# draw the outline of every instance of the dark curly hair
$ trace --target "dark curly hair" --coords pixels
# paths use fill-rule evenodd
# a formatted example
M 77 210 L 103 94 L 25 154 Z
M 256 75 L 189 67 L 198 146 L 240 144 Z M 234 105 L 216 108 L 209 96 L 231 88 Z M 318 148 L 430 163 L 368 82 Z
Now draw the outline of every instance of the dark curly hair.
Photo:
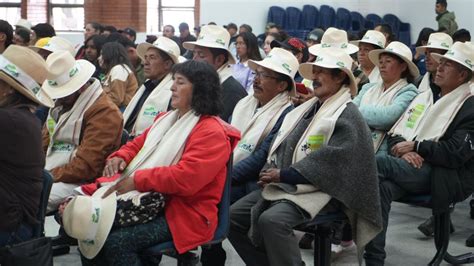
M 173 66 L 172 71 L 173 78 L 176 73 L 178 73 L 186 77 L 193 85 L 191 105 L 192 110 L 198 115 L 219 115 L 223 109 L 223 104 L 221 100 L 221 88 L 219 76 L 214 68 L 206 62 L 201 62 L 193 60 L 190 60 L 183 63 L 177 64 Z

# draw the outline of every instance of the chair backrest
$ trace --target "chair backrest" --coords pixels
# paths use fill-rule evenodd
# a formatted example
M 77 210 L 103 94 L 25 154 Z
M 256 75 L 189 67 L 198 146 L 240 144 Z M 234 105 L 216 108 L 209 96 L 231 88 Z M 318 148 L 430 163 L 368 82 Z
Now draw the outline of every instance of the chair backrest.
M 411 27 L 409 23 L 402 23 L 404 22 L 400 23 L 399 40 L 401 42 L 405 44 L 410 47 L 412 45 L 411 40 Z
M 218 205 L 218 224 L 212 240 L 205 244 L 212 244 L 222 242 L 227 236 L 229 230 L 230 224 L 230 211 L 231 189 L 231 185 L 233 161 L 233 156 L 232 153 L 227 163 L 227 170 L 226 179 L 221 199 L 220 203 Z
M 319 12 L 317 8 L 315 6 L 311 5 L 305 5 L 303 6 L 302 15 L 302 28 L 305 30 L 310 30 L 310 31 L 319 26 Z
M 351 24 L 351 31 L 360 31 L 364 29 L 365 25 L 365 19 L 359 12 L 353 11 L 351 13 L 350 11 L 352 23 Z
M 286 10 L 286 24 L 285 29 L 290 30 L 298 30 L 300 27 L 301 26 L 302 14 L 301 10 L 295 7 L 287 7 Z
M 351 13 L 348 9 L 342 8 L 338 8 L 336 14 L 336 27 L 343 30 L 348 31 L 351 27 L 352 22 Z
M 270 22 L 272 22 L 284 28 L 285 28 L 286 18 L 286 13 L 284 8 L 277 6 L 271 6 L 269 9 L 267 19 L 267 23 Z
M 393 34 L 398 38 L 398 34 L 400 30 L 400 23 L 401 23 L 399 19 L 396 15 L 392 14 L 387 14 L 383 16 L 383 21 L 391 26 Z
M 325 30 L 330 27 L 336 26 L 335 25 L 335 21 L 336 17 L 335 15 L 335 11 L 331 6 L 325 5 L 321 5 L 320 9 L 319 24 L 320 27 Z
M 43 185 L 41 194 L 40 199 L 40 204 L 37 216 L 38 224 L 34 226 L 33 231 L 33 236 L 35 237 L 39 237 L 44 236 L 44 226 L 46 213 L 48 202 L 49 196 L 53 182 L 53 178 L 49 172 L 47 170 L 43 170 L 43 176 L 42 174 L 43 181 Z
M 383 21 L 381 17 L 379 15 L 371 13 L 366 16 L 366 20 L 372 23 L 369 23 L 373 25 L 373 27 L 372 28 L 382 23 Z

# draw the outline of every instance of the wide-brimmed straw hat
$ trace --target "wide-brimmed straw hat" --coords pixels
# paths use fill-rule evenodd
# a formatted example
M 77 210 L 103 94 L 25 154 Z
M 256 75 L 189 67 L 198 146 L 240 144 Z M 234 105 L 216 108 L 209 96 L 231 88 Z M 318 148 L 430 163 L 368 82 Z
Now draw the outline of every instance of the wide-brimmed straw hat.
M 0 56 L 0 79 L 4 81 L 24 96 L 36 103 L 49 107 L 53 107 L 54 103 L 48 94 L 43 91 L 41 85 L 46 79 L 48 72 L 47 66 L 43 58 L 38 54 L 28 48 L 15 45 L 10 45 Z
M 94 65 L 88 61 L 80 59 L 76 61 L 72 55 L 65 51 L 58 51 L 49 55 L 46 61 L 49 72 L 46 80 L 43 85 L 43 89 L 54 99 L 62 98 L 70 95 L 77 91 L 92 77 L 96 69 Z
M 304 78 L 309 80 L 313 80 L 313 66 L 319 66 L 324 68 L 335 69 L 339 69 L 345 72 L 348 76 L 350 80 L 350 84 L 349 86 L 351 95 L 356 95 L 358 90 L 357 89 L 356 81 L 351 69 L 353 63 L 353 59 L 342 49 L 334 48 L 329 48 L 327 49 L 322 49 L 318 54 L 315 62 L 308 63 L 304 63 L 299 66 L 299 72 Z
M 452 46 L 444 55 L 436 53 L 431 54 L 433 58 L 436 62 L 439 62 L 441 58 L 447 59 L 455 62 L 467 68 L 472 71 L 474 71 L 474 46 L 470 43 L 455 42 Z
M 430 34 L 427 44 L 428 45 L 416 47 L 416 51 L 419 52 L 424 52 L 426 48 L 439 49 L 446 50 L 446 51 L 450 49 L 450 48 L 453 44 L 453 39 L 448 34 L 440 32 L 438 32 Z
M 420 74 L 418 69 L 416 65 L 412 61 L 413 56 L 411 50 L 404 44 L 398 41 L 394 41 L 389 44 L 385 49 L 376 49 L 369 52 L 369 58 L 372 63 L 378 67 L 379 67 L 379 56 L 384 53 L 391 54 L 395 55 L 400 58 L 407 63 L 409 70 L 410 74 L 413 78 L 417 78 Z
M 355 45 L 359 45 L 359 43 L 366 43 L 374 45 L 380 48 L 385 48 L 386 43 L 386 39 L 384 35 L 381 32 L 373 30 L 368 30 L 364 35 L 361 40 L 360 40 L 353 41 L 349 42 Z
M 309 52 L 315 56 L 319 56 L 318 53 L 322 50 L 328 48 L 337 48 L 341 49 L 349 55 L 358 52 L 359 48 L 355 45 L 348 42 L 347 32 L 343 30 L 335 29 L 337 28 L 329 27 L 325 32 L 321 39 L 321 43 L 314 45 L 309 48 Z
M 175 64 L 179 62 L 180 50 L 178 45 L 172 40 L 166 37 L 159 37 L 153 44 L 147 43 L 140 43 L 137 47 L 137 53 L 139 57 L 143 60 L 145 55 L 149 48 L 155 48 L 164 52 L 169 55 Z
M 75 51 L 74 47 L 71 42 L 66 39 L 57 36 L 53 36 L 53 37 L 45 39 L 46 43 L 36 45 L 30 48 L 34 50 L 34 51 L 38 51 L 40 49 L 46 50 L 50 52 L 65 51 L 69 52 L 72 56 L 75 56 Z
M 30 31 L 31 31 L 32 23 L 25 19 L 19 19 L 15 25 L 17 27 L 22 27 Z
M 291 52 L 286 50 L 282 48 L 274 47 L 270 52 L 267 57 L 260 61 L 249 60 L 248 65 L 250 69 L 255 70 L 259 66 L 266 68 L 289 77 L 292 81 L 292 90 L 294 90 L 296 86 L 294 80 L 294 78 L 298 70 L 299 63 L 297 59 Z
M 195 45 L 209 48 L 222 49 L 228 52 L 228 59 L 230 64 L 235 64 L 236 60 L 228 48 L 229 47 L 230 35 L 227 30 L 222 27 L 215 25 L 206 25 L 201 27 L 201 31 L 197 40 L 192 42 L 184 42 L 183 47 L 189 50 L 194 50 Z
M 108 187 L 104 186 L 99 189 L 91 196 L 77 196 L 69 202 L 64 211 L 63 218 L 64 229 L 68 235 L 78 240 L 78 247 L 84 257 L 91 259 L 97 255 L 103 246 L 112 227 L 115 217 L 117 201 L 115 192 L 102 199 L 103 194 L 107 191 Z

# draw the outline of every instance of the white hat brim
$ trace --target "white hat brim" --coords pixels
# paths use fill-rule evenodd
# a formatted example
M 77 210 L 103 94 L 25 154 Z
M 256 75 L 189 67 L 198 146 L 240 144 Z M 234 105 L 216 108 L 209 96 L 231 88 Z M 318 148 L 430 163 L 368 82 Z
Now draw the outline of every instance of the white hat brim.
M 29 99 L 36 103 L 50 108 L 54 107 L 54 102 L 48 94 L 43 88 L 41 88 L 36 96 L 17 81 L 2 71 L 0 71 L 0 80 L 4 81 L 11 86 L 20 93 Z
M 346 54 L 351 55 L 359 51 L 359 47 L 351 43 L 347 43 L 347 47 L 346 48 L 334 47 L 332 48 L 337 48 L 343 50 Z M 326 49 L 327 48 L 322 48 L 323 44 L 317 44 L 310 47 L 308 48 L 309 52 L 313 55 L 318 56 L 318 55 L 322 49 Z
M 333 65 L 328 65 L 324 64 L 321 62 L 312 62 L 310 63 L 304 63 L 300 65 L 298 70 L 302 77 L 309 80 L 313 80 L 313 67 L 314 65 L 319 66 L 324 68 L 335 69 L 339 69 L 345 72 L 348 76 L 350 80 L 350 86 L 349 84 L 350 91 L 353 96 L 357 95 L 358 91 L 357 85 L 356 84 L 356 80 L 353 74 L 350 70 L 346 68 L 336 67 Z
M 436 62 L 439 63 L 441 58 L 443 58 L 457 63 L 470 70 L 471 71 L 473 71 L 465 62 L 461 61 L 460 60 L 456 58 L 448 57 L 444 55 L 437 53 L 431 53 L 431 55 Z
M 440 47 L 436 47 L 427 45 L 425 46 L 420 46 L 415 48 L 416 51 L 420 53 L 421 52 L 425 53 L 424 52 L 425 50 L 429 48 L 430 49 L 438 49 L 448 51 L 449 49 L 450 48 Z
M 403 56 L 395 52 L 386 50 L 387 49 L 377 49 L 369 52 L 369 58 L 371 62 L 375 65 L 380 68 L 379 62 L 379 58 L 380 54 L 385 53 L 392 54 L 402 59 L 407 64 L 410 73 L 414 79 L 418 77 L 420 73 L 417 67 L 412 61 L 407 59 Z
M 99 225 L 95 239 L 93 244 L 85 244 L 79 240 L 78 245 L 79 249 L 84 257 L 91 259 L 95 257 L 99 253 L 103 246 L 111 230 L 115 218 L 117 202 L 116 193 L 114 192 L 108 196 L 101 200 L 101 209 L 102 213 Z M 108 190 L 109 186 L 103 186 L 96 191 L 91 197 L 102 198 L 103 194 Z
M 175 64 L 179 63 L 179 58 L 165 50 L 158 47 L 152 44 L 148 43 L 144 42 L 146 43 L 140 43 L 137 47 L 137 53 L 141 60 L 144 61 L 144 58 L 146 53 L 150 48 L 154 48 L 164 52 L 165 53 L 170 56 L 170 57 Z
M 60 86 L 52 86 L 48 84 L 48 80 L 45 81 L 42 87 L 46 92 L 53 99 L 57 99 L 66 97 L 72 94 L 80 89 L 92 76 L 97 68 L 93 64 L 85 60 L 81 59 L 76 61 L 80 68 L 80 71 L 72 78 L 66 83 Z
M 202 41 L 195 41 L 191 42 L 185 42 L 182 44 L 185 49 L 193 51 L 195 46 L 199 46 L 209 48 L 221 49 L 227 51 L 228 55 L 228 62 L 231 64 L 235 64 L 236 62 L 236 60 L 234 56 L 230 51 L 215 43 L 208 42 Z

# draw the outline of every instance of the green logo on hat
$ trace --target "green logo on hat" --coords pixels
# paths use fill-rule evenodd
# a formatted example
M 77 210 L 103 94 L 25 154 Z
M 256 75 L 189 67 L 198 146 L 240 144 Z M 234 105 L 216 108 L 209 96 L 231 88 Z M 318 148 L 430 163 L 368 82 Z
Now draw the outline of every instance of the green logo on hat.
M 377 44 L 381 47 L 383 47 L 383 43 L 380 41 L 378 41 Z
M 387 51 L 393 51 L 393 48 L 388 48 Z
M 471 60 L 467 59 L 466 58 L 465 62 L 468 66 L 469 64 L 469 66 L 472 70 L 473 67 L 473 64 Z
M 316 62 L 318 62 L 323 61 L 323 57 L 318 56 L 316 60 Z
M 443 42 L 443 43 L 440 44 L 441 46 L 449 49 L 449 45 L 448 44 Z
M 215 42 L 221 45 L 225 46 L 225 44 L 224 40 L 220 39 L 216 39 Z
M 344 49 L 348 47 L 348 44 L 347 43 L 343 43 L 343 45 L 342 43 L 340 48 Z
M 282 66 L 284 68 L 287 70 L 290 75 L 291 72 L 291 68 L 287 63 L 283 63 Z
M 450 51 L 446 52 L 446 55 L 454 55 L 454 51 L 452 50 L 448 50 Z
M 70 70 L 69 75 L 69 77 L 73 77 L 78 71 L 78 69 L 79 68 L 75 67 L 74 68 Z
M 51 86 L 57 86 L 58 84 L 56 81 L 52 80 L 48 80 L 48 84 Z
M 32 92 L 36 95 L 39 93 L 40 89 L 40 87 L 36 87 L 38 86 L 32 88 Z
M 327 48 L 331 47 L 331 44 L 328 44 L 325 43 L 321 44 L 322 49 L 323 48 Z
M 100 208 L 95 208 L 95 213 L 93 213 L 91 219 L 92 217 L 92 223 L 97 223 L 99 222 L 100 212 Z
M 339 61 L 335 64 L 343 68 L 345 67 L 345 66 L 344 62 L 340 61 Z
M 370 37 L 368 36 L 363 36 L 364 41 L 365 40 L 370 39 Z
M 204 39 L 205 36 L 204 35 L 200 35 L 198 38 L 198 40 Z
M 15 65 L 9 64 L 7 64 L 4 68 L 10 75 L 16 77 L 16 79 L 19 75 L 19 74 Z

